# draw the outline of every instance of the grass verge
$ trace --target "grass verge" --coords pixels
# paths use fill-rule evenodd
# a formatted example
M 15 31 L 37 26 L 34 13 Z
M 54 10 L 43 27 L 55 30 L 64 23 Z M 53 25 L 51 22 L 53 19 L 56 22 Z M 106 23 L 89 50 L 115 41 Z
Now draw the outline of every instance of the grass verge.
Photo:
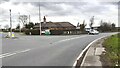
M 106 59 L 105 59 L 109 64 L 107 65 L 114 66 L 120 66 L 120 62 L 119 64 L 120 60 L 120 45 L 119 47 L 120 43 L 120 33 L 118 33 L 118 34 L 110 36 L 109 38 L 105 39 L 104 43 L 103 41 L 103 45 L 105 48 L 106 52 L 104 56 Z

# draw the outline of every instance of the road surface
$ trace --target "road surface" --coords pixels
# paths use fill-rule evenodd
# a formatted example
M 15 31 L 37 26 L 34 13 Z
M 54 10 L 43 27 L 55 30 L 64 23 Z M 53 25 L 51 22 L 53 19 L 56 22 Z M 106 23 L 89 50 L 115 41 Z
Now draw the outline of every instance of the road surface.
M 99 37 L 107 36 L 112 34 L 114 33 L 101 33 L 98 35 L 74 35 L 58 36 L 23 36 L 17 35 L 18 38 L 14 39 L 12 39 L 2 38 L 2 54 L 0 55 L 0 59 L 2 59 L 2 65 L 5 66 L 72 66 L 79 55 L 82 51 L 88 44 L 96 39 L 101 38 Z M 4 34 L 3 35 L 4 37 Z

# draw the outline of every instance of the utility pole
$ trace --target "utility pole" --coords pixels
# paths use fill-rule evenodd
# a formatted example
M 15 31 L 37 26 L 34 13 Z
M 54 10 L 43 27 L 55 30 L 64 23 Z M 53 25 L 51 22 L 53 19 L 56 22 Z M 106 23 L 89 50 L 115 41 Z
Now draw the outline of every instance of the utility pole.
M 40 1 L 39 4 L 39 16 L 40 28 L 40 36 L 42 31 L 41 30 L 41 18 L 40 7 Z
M 19 27 L 20 25 L 20 12 L 18 12 L 19 16 L 18 18 L 19 20 Z M 21 28 L 19 28 L 20 34 L 21 32 Z
M 12 25 L 11 14 L 11 9 L 9 10 L 10 12 L 10 26 L 11 38 L 12 36 Z
M 29 16 L 29 24 L 30 22 L 30 14 Z
M 1 26 L 0 24 L 0 31 L 2 31 Z

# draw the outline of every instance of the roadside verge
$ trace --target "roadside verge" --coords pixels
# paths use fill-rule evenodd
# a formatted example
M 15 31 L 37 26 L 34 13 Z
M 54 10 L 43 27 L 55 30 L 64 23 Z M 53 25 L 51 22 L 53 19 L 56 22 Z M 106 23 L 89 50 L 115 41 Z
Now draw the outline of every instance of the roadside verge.
M 80 54 L 76 60 L 73 65 L 74 68 L 81 68 L 85 66 L 95 66 L 88 63 L 87 63 L 89 61 L 85 62 L 87 57 L 88 58 L 87 60 L 90 60 L 90 63 L 91 63 L 91 61 L 93 61 L 94 63 L 93 64 L 97 62 L 94 62 L 94 57 L 96 60 L 98 60 L 99 58 L 98 56 L 96 57 L 95 54 L 101 54 L 101 53 L 99 53 L 100 50 L 103 50 L 104 51 L 104 48 L 96 48 L 96 46 L 92 46 L 93 44 L 96 44 L 97 41 L 101 40 L 101 39 L 105 38 L 106 36 L 101 37 L 95 40 L 89 44 Z M 97 64 L 97 66 L 99 65 L 100 67 L 102 64 L 99 61 L 97 61 L 98 64 Z M 92 56 L 88 55 L 91 54 Z M 91 60 L 92 58 L 93 60 Z M 86 56 L 89 56 L 89 57 Z M 96 52 L 96 51 L 98 51 Z M 107 36 L 108 37 L 108 36 Z M 99 62 L 99 63 L 98 62 Z M 96 64 L 95 65 L 96 65 Z

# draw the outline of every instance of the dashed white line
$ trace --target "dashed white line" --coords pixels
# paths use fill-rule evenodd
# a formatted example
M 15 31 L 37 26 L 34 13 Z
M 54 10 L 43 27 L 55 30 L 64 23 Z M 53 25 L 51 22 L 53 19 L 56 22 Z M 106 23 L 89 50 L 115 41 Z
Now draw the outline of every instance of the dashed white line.
M 23 53 L 30 51 L 32 49 L 25 49 L 27 50 L 17 51 L 16 51 L 12 53 L 8 53 L 2 54 L 0 55 L 0 59 L 3 58 L 11 56 L 16 54 Z

